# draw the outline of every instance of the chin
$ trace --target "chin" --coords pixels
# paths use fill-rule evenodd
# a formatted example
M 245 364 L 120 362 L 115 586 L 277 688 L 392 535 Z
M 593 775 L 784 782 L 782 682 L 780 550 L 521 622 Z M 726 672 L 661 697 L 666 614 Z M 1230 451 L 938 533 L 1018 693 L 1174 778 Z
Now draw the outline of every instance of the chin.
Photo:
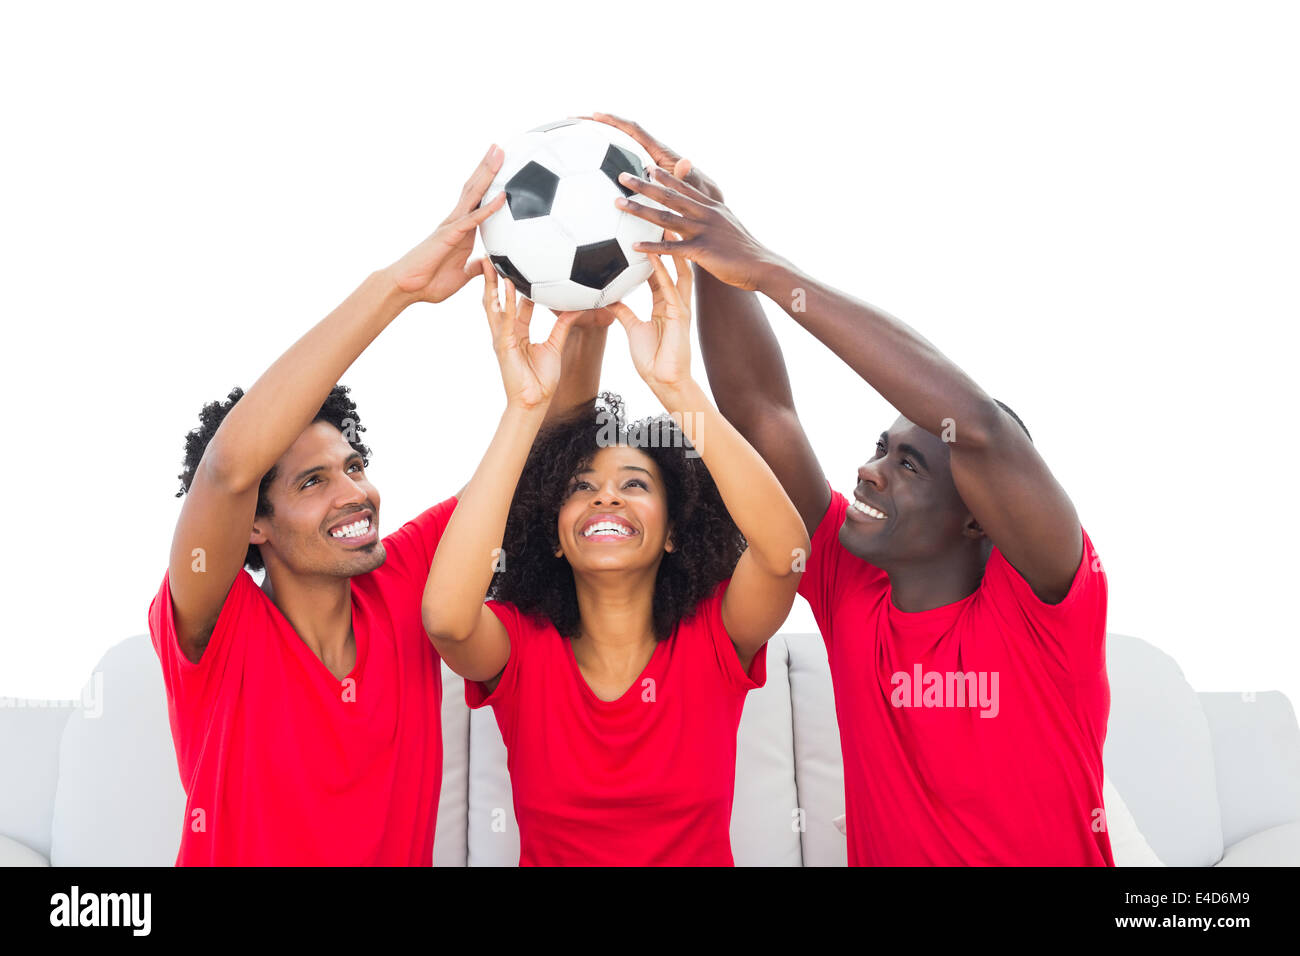
M 382 541 L 378 541 L 373 545 L 353 555 L 345 575 L 349 577 L 355 576 L 373 571 L 383 565 L 386 559 L 386 553 Z

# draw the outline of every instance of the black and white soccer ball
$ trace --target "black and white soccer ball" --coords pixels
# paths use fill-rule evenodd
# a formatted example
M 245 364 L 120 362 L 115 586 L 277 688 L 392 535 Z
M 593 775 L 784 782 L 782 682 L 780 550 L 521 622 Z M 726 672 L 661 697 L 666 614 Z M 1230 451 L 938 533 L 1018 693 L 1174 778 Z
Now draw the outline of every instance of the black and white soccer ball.
M 615 141 L 616 131 L 604 124 L 585 120 L 565 120 L 538 127 L 504 146 L 504 163 L 482 200 L 486 204 L 504 189 L 507 203 L 480 226 L 482 242 L 498 274 L 511 280 L 521 294 L 556 311 L 594 309 L 619 301 L 650 276 L 653 267 L 645 254 L 633 250 L 634 242 L 661 240 L 664 230 L 615 206 L 620 193 L 637 202 L 664 208 L 618 183 L 617 176 L 624 171 L 643 178 L 648 170 L 647 161 L 635 148 Z

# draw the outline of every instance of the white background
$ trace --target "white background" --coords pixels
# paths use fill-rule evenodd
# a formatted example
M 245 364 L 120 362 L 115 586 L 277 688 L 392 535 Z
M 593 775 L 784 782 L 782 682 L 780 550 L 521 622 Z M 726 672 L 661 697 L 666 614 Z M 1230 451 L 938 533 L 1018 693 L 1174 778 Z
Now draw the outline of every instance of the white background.
M 1297 17 L 1286 4 L 1191 3 L 778 5 L 493 3 L 457 5 L 85 4 L 6 5 L 0 15 L 0 296 L 6 376 L 0 695 L 72 698 L 108 646 L 142 631 L 168 556 L 184 436 L 202 404 L 255 377 L 375 268 L 388 264 L 437 225 L 489 143 L 568 114 L 602 109 L 634 117 L 712 175 L 753 234 L 807 270 L 902 317 L 1021 414 L 1089 529 L 1110 576 L 1110 630 L 1141 636 L 1175 656 L 1197 690 L 1283 690 L 1300 702 L 1300 653 L 1291 605 L 1297 569 L 1295 360 L 1300 232 Z M 476 284 L 446 304 L 412 308 L 348 371 L 382 494 L 382 532 L 455 491 L 474 469 L 503 405 Z M 804 424 L 834 486 L 845 491 L 893 411 L 773 305 Z M 659 410 L 628 364 L 623 332 L 612 329 L 604 385 L 624 392 L 635 415 Z M 802 601 L 786 626 L 815 627 Z

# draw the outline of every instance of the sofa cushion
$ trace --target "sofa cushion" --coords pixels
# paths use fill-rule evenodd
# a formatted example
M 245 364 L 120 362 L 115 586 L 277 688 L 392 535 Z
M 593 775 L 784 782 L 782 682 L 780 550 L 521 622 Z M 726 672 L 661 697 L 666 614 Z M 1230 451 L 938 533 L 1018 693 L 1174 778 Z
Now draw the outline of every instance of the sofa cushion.
M 184 820 L 185 800 L 169 729 L 165 689 L 153 647 L 146 636 L 136 636 L 111 647 L 97 666 L 91 682 L 102 681 L 102 712 L 97 715 L 83 708 L 69 716 L 60 747 L 59 775 L 52 820 L 51 862 L 56 866 L 172 866 L 176 859 Z
M 1200 693 L 1200 698 L 1212 736 L 1224 845 L 1231 846 L 1258 832 L 1284 824 L 1300 821 L 1300 728 L 1288 699 L 1279 691 L 1251 693 Z
M 1117 867 L 1139 867 L 1164 865 L 1149 845 L 1120 794 L 1107 775 L 1103 781 L 1103 798 L 1106 826 L 1110 839 L 1113 860 Z
M 788 666 L 788 650 L 783 637 L 778 634 L 769 641 L 766 652 L 766 685 L 747 694 L 738 730 L 735 786 L 730 832 L 733 856 L 736 866 L 800 866 L 802 860 L 794 761 L 794 734 Z
M 441 712 L 443 747 L 442 779 L 433 852 L 433 865 L 438 866 L 466 866 L 468 859 L 466 818 L 468 795 L 469 713 L 464 701 L 463 679 L 441 663 L 443 698 Z
M 84 700 L 64 702 L 0 698 L 0 835 L 6 835 L 46 857 L 50 851 L 52 813 L 58 778 L 59 745 L 67 722 L 74 709 L 84 707 L 92 711 L 100 704 L 92 695 L 95 688 L 93 682 Z
M 1300 821 L 1277 826 L 1255 834 L 1229 847 L 1217 865 L 1222 867 L 1281 866 L 1300 866 Z
M 1159 859 L 1171 866 L 1211 866 L 1224 854 L 1210 732 L 1199 698 L 1186 681 L 1174 660 L 1143 640 L 1110 633 L 1107 640 L 1107 659 L 1112 698 L 1103 766 Z
M 799 805 L 804 812 L 805 829 L 801 836 L 804 866 L 847 866 L 847 844 L 842 831 L 836 827 L 835 820 L 843 816 L 845 809 L 842 754 L 831 679 L 824 642 L 820 633 L 784 633 L 789 659 L 788 667 L 792 701 L 795 775 Z
M 0 867 L 49 867 L 49 862 L 44 856 L 33 849 L 17 841 L 4 836 L 0 836 Z

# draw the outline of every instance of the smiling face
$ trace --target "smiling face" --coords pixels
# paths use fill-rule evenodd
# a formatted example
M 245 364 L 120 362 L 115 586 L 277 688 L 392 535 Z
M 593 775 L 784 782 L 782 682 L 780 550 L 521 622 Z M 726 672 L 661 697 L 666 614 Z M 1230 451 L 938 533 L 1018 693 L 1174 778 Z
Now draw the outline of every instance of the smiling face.
M 878 439 L 874 455 L 858 469 L 858 481 L 844 522 L 839 531 L 839 540 L 851 553 L 883 568 L 909 563 L 924 563 L 969 542 L 969 512 L 959 495 L 952 479 L 948 446 L 936 436 L 901 417 Z
M 349 577 L 370 571 L 382 565 L 386 555 L 378 533 L 379 494 L 366 478 L 362 457 L 333 425 L 320 420 L 307 428 L 277 462 L 274 476 L 266 492 L 273 513 L 256 517 L 249 543 L 257 545 L 268 568 L 281 567 L 296 575 L 321 575 Z
M 556 521 L 560 553 L 567 559 L 576 575 L 600 571 L 656 569 L 665 552 L 672 550 L 666 488 L 657 464 L 642 451 L 625 445 L 599 449 L 585 469 L 574 475 Z

